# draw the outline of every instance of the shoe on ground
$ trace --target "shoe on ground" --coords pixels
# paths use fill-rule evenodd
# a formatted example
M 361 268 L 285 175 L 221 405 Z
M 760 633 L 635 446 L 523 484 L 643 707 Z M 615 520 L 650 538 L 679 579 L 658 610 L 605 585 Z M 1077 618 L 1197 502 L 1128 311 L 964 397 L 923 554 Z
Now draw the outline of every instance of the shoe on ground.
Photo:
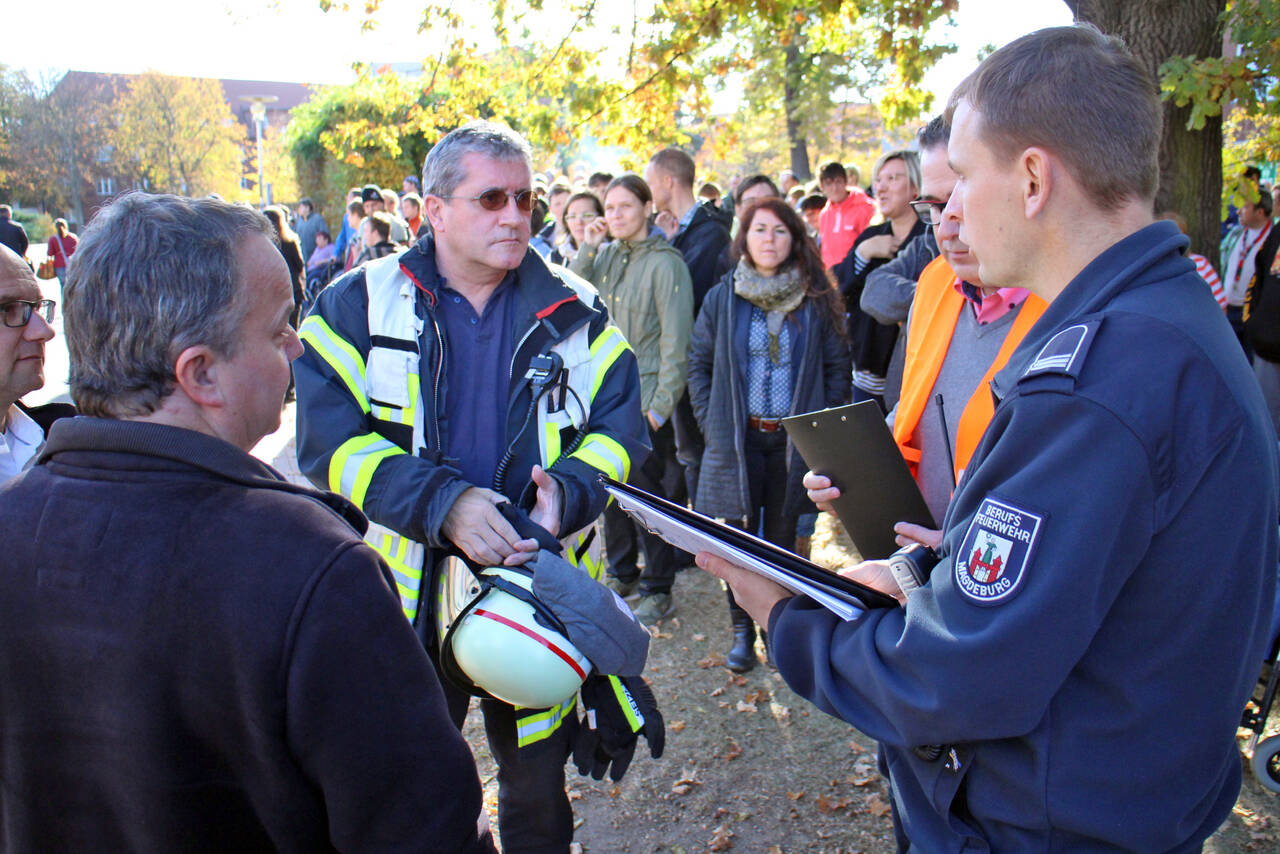
M 671 593 L 650 593 L 641 595 L 639 603 L 634 610 L 635 617 L 644 625 L 652 625 L 674 614 L 675 610 L 673 599 Z
M 605 580 L 605 585 L 623 599 L 627 599 L 637 595 L 639 579 L 627 580 L 622 579 L 616 576 L 611 575 Z

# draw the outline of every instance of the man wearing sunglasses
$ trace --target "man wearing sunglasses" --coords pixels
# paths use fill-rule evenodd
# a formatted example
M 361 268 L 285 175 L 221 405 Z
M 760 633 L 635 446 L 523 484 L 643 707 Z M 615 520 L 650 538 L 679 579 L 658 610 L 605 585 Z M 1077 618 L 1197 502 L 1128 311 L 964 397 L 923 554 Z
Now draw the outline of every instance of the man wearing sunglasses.
M 51 324 L 55 310 L 53 300 L 43 299 L 36 278 L 23 260 L 7 246 L 0 246 L 0 351 L 0 483 L 19 473 L 34 459 L 42 444 L 49 426 L 58 417 L 74 414 L 74 408 L 66 404 L 55 404 L 29 409 L 20 402 L 21 397 L 44 386 L 44 345 L 55 336 Z
M 427 155 L 423 175 L 423 213 L 431 231 L 406 252 L 369 262 L 324 290 L 300 332 L 306 351 L 295 363 L 298 403 L 298 456 L 300 467 L 314 482 L 351 498 L 375 524 L 365 538 L 383 554 L 395 575 L 404 613 L 439 660 L 435 570 L 448 556 L 461 554 L 477 567 L 523 564 L 537 553 L 537 540 L 520 535 L 498 506 L 510 503 L 563 542 L 566 557 L 598 580 L 603 566 L 594 524 L 606 505 L 600 473 L 623 481 L 648 451 L 636 359 L 591 286 L 561 268 L 552 268 L 529 246 L 533 200 L 529 145 L 506 127 L 475 121 L 444 136 Z M 499 768 L 499 825 L 504 852 L 568 852 L 574 823 L 564 787 L 564 763 L 578 726 L 575 695 L 548 709 L 520 709 L 488 696 L 481 701 L 489 743 Z M 442 678 L 454 722 L 462 727 L 471 695 Z

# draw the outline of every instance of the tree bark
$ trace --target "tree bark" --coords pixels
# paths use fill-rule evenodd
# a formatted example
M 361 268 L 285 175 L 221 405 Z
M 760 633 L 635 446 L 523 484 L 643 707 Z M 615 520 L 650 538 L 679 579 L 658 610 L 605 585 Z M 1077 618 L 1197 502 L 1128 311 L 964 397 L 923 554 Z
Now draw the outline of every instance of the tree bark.
M 790 169 L 802 183 L 807 182 L 812 179 L 806 140 L 799 115 L 799 85 L 805 70 L 800 48 L 794 39 L 785 49 L 784 73 L 783 78 L 785 123 L 790 156 Z
M 1155 204 L 1156 213 L 1173 209 L 1188 219 L 1192 251 L 1205 255 L 1217 268 L 1220 227 L 1220 202 L 1222 191 L 1222 117 L 1210 117 L 1202 130 L 1187 130 L 1191 107 L 1177 108 L 1171 100 L 1163 103 L 1164 128 L 1159 152 L 1160 182 Z M 1159 67 L 1172 56 L 1221 57 L 1224 38 L 1219 20 L 1227 0 L 1063 0 L 1078 20 L 1090 22 L 1106 33 L 1120 36 L 1157 81 Z

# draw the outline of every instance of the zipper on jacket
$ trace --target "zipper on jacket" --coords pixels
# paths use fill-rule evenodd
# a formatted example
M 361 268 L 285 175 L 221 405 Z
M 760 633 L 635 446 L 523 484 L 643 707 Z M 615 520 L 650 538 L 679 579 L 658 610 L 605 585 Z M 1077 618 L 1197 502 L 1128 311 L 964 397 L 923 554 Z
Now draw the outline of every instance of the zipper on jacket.
M 443 458 L 443 453 L 441 431 L 438 418 L 438 414 L 440 410 L 440 382 L 443 372 L 446 354 L 446 345 L 434 312 L 432 312 L 431 319 L 436 336 L 439 350 L 439 358 L 437 363 L 433 386 L 432 411 L 431 416 L 434 427 L 434 441 L 437 458 Z
M 744 405 L 740 405 L 737 381 L 737 367 L 735 361 L 736 352 L 734 342 L 735 296 L 731 289 L 726 289 L 727 308 L 726 319 L 728 326 L 729 358 L 731 374 L 730 389 L 735 414 L 734 423 L 736 436 L 735 449 L 738 459 L 738 480 L 744 524 L 750 517 L 750 496 L 749 486 L 745 478 L 747 466 L 745 455 L 745 422 L 739 422 L 735 415 L 741 412 L 749 416 Z M 749 532 L 754 536 L 755 531 Z

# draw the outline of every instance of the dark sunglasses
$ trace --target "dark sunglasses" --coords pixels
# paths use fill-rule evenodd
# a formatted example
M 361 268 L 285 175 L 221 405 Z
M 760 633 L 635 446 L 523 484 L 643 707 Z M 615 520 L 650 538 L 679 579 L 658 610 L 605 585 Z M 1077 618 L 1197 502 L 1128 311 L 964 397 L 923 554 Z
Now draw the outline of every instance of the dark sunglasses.
M 946 205 L 946 201 L 926 201 L 917 200 L 909 203 L 922 223 L 928 226 L 936 226 L 941 224 L 942 212 Z
M 518 191 L 513 194 L 508 194 L 504 189 L 494 188 L 485 191 L 474 197 L 448 196 L 440 197 L 446 200 L 461 199 L 478 202 L 482 208 L 489 211 L 496 212 L 506 208 L 509 198 L 514 198 L 517 209 L 522 212 L 527 213 L 531 212 L 533 207 L 534 195 L 533 191 L 527 189 Z
M 5 327 L 16 328 L 26 327 L 34 311 L 38 311 L 48 324 L 54 320 L 56 303 L 48 298 L 37 301 L 14 300 L 0 304 L 0 317 Z

